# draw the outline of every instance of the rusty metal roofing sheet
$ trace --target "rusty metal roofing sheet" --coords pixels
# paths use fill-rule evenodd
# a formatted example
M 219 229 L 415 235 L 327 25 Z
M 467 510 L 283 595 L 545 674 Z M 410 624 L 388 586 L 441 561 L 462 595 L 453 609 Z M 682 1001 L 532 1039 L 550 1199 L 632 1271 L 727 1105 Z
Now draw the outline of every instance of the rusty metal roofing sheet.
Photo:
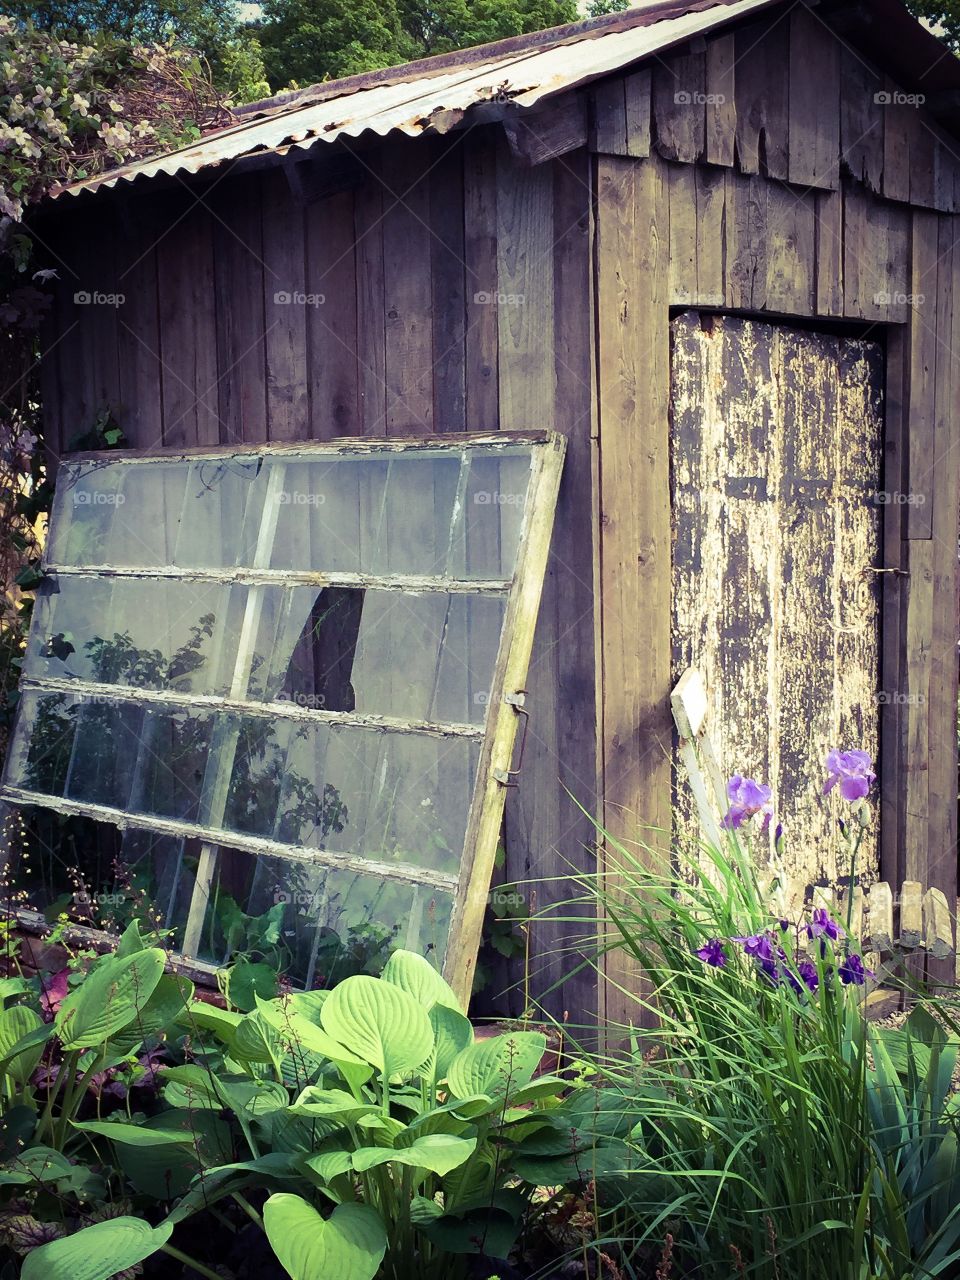
M 246 108 L 239 123 L 210 134 L 196 143 L 167 154 L 130 163 L 107 172 L 51 191 L 52 198 L 162 175 L 192 174 L 253 154 L 308 148 L 319 142 L 357 136 L 368 131 L 384 136 L 396 130 L 415 136 L 451 120 L 483 103 L 513 102 L 521 109 L 655 54 L 706 31 L 773 4 L 780 0 L 717 0 L 709 7 L 696 0 L 678 14 L 676 5 L 657 0 L 618 16 L 620 25 L 586 22 L 556 29 L 557 43 L 550 43 L 550 33 L 536 33 L 537 40 L 514 39 L 482 48 L 467 50 L 458 61 L 450 55 L 410 65 L 417 77 L 379 76 L 380 82 L 363 88 L 363 77 L 351 77 L 338 93 L 338 82 L 317 86 L 277 106 L 270 103 Z

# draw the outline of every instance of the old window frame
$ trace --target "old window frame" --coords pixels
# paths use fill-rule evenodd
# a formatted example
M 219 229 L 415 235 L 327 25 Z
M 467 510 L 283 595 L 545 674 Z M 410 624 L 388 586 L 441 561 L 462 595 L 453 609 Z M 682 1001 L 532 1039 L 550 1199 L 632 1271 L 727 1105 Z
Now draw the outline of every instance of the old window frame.
M 340 438 L 333 442 L 278 442 L 269 444 L 77 453 L 63 459 L 67 466 L 102 463 L 129 466 L 209 460 L 297 456 L 305 459 L 379 454 L 415 456 L 419 452 L 459 454 L 462 470 L 471 451 L 524 447 L 530 450 L 530 471 L 512 577 L 493 580 L 395 574 L 372 575 L 347 572 L 302 572 L 256 566 L 245 570 L 57 564 L 44 552 L 43 570 L 52 577 L 121 578 L 195 580 L 265 586 L 272 584 L 418 591 L 429 589 L 480 596 L 498 593 L 507 602 L 482 725 L 405 723 L 394 718 L 265 702 L 259 708 L 244 698 L 112 685 L 46 675 L 22 678 L 22 691 L 73 693 L 140 705 L 206 708 L 301 721 L 384 727 L 393 732 L 460 734 L 476 739 L 480 748 L 458 874 L 419 869 L 414 882 L 446 890 L 454 900 L 442 972 L 464 1005 L 468 1003 L 500 831 L 519 721 L 525 715 L 524 690 L 547 563 L 566 442 L 557 432 L 544 430 L 394 438 Z M 13 805 L 38 806 L 107 823 L 123 831 L 134 828 L 176 837 L 199 838 L 203 844 L 179 958 L 194 971 L 216 970 L 196 957 L 220 847 L 410 881 L 408 870 L 358 855 L 300 848 L 263 837 L 230 833 L 174 819 L 130 813 L 90 802 L 43 794 L 12 784 L 4 777 L 0 800 Z M 78 925 L 75 933 L 102 940 L 103 932 Z M 265 499 L 263 525 L 271 519 L 266 503 L 277 502 L 277 494 Z M 35 913 L 22 912 L 25 923 L 35 924 Z

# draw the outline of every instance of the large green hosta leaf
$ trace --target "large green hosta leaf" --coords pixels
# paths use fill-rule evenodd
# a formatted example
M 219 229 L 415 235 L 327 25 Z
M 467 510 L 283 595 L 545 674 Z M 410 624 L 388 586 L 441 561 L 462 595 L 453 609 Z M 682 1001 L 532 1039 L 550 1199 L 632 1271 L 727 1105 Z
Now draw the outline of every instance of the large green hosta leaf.
M 339 1064 L 363 1067 L 368 1066 L 366 1058 L 358 1057 L 304 1013 L 298 1011 L 293 1002 L 280 998 L 269 1001 L 259 1001 L 256 1016 L 277 1033 L 282 1051 L 296 1053 L 300 1048 Z M 318 1016 L 322 1016 L 322 1005 L 318 1010 Z
M 302 1197 L 286 1193 L 277 1193 L 268 1198 L 263 1209 L 264 1226 L 270 1243 L 281 1264 L 293 1280 L 374 1280 L 386 1250 L 387 1239 L 382 1221 L 374 1209 L 360 1204 L 348 1203 L 337 1206 L 329 1218 L 324 1220 Z
M 425 957 L 403 950 L 397 950 L 391 954 L 382 972 L 382 980 L 398 987 L 412 996 L 428 1011 L 437 1004 L 461 1012 L 460 1004 L 452 990 L 441 976 Z
M 546 1050 L 546 1037 L 540 1032 L 513 1032 L 476 1042 L 457 1055 L 450 1064 L 446 1078 L 451 1093 L 456 1097 L 465 1098 L 478 1094 L 485 1094 L 497 1098 L 513 1095 L 531 1081 Z
M 433 1033 L 427 1013 L 414 997 L 390 983 L 363 974 L 343 980 L 336 986 L 322 1007 L 321 1018 L 325 1032 L 388 1076 L 408 1074 L 422 1065 L 431 1055 L 434 1045 Z
M 159 1249 L 170 1237 L 174 1228 L 168 1222 L 154 1228 L 144 1221 L 130 1217 L 121 1217 L 97 1223 L 74 1234 L 39 1247 L 27 1255 L 21 1273 L 21 1280 L 104 1280 L 141 1262 Z
M 57 1151 L 47 1147 L 39 1146 L 30 1148 L 9 1160 L 0 1170 L 0 1185 L 24 1185 L 51 1182 L 70 1175 L 74 1167 L 64 1155 Z
M 412 1141 L 409 1145 L 390 1148 L 369 1147 L 357 1151 L 353 1154 L 352 1161 L 354 1169 L 361 1172 L 386 1163 L 395 1163 L 417 1168 L 443 1176 L 462 1165 L 472 1154 L 476 1147 L 476 1138 L 463 1138 L 445 1134 L 427 1134 Z
M 450 1066 L 454 1059 L 473 1042 L 474 1036 L 471 1023 L 464 1015 L 450 1007 L 437 1004 L 428 1012 L 435 1039 L 434 1070 L 434 1080 L 440 1081 L 445 1079 Z
M 59 1008 L 55 1022 L 55 1030 L 67 1051 L 98 1047 L 129 1025 L 147 1005 L 162 977 L 165 961 L 164 952 L 156 947 L 125 956 L 111 955 L 103 957 L 94 965 L 78 987 L 67 996 Z
M 19 1085 L 25 1083 L 33 1073 L 41 1058 L 46 1037 L 41 1038 L 39 1034 L 45 1025 L 38 1013 L 25 1005 L 13 1005 L 0 1010 L 0 1055 L 6 1060 L 5 1073 Z
M 133 1054 L 149 1036 L 159 1036 L 178 1021 L 194 994 L 193 983 L 181 975 L 163 974 L 151 996 L 132 1023 L 111 1037 L 109 1048 L 111 1054 Z

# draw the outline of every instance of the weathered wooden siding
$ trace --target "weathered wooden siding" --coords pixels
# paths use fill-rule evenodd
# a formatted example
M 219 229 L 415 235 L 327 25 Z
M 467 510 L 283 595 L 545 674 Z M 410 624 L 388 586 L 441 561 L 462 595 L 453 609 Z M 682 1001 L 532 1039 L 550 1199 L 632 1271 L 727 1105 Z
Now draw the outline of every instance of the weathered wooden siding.
M 108 404 L 137 444 L 270 439 L 554 425 L 571 441 L 531 681 L 533 718 L 521 788 L 507 808 L 508 876 L 554 875 L 590 865 L 591 832 L 563 789 L 592 806 L 597 760 L 603 780 L 602 818 L 613 834 L 645 839 L 644 858 L 656 858 L 669 843 L 672 736 L 667 701 L 671 674 L 670 307 L 879 326 L 886 352 L 884 489 L 901 497 L 884 508 L 881 658 L 881 870 L 899 884 L 909 873 L 952 894 L 956 883 L 956 561 L 958 394 L 952 303 L 960 265 L 955 246 L 960 180 L 956 143 L 804 6 L 796 6 L 600 82 L 560 102 L 578 139 L 586 104 L 589 145 L 541 166 L 517 167 L 491 128 L 444 140 L 393 138 L 361 152 L 363 182 L 313 204 L 297 205 L 279 174 L 213 177 L 163 194 L 149 185 L 70 207 L 69 219 L 43 234 L 70 244 L 43 372 L 54 437 L 63 449 Z M 542 987 L 570 968 L 543 931 L 530 945 Z M 128 296 L 114 312 L 73 306 L 74 290 L 112 287 Z M 276 303 L 277 292 L 324 293 L 322 306 Z M 629 989 L 637 981 L 629 962 L 616 956 L 609 975 Z M 636 1013 L 612 985 L 604 998 L 607 1014 Z M 589 1008 L 586 984 L 561 998 L 577 1016 Z M 602 866 L 615 874 L 616 860 L 604 850 Z
M 777 817 L 786 834 L 785 868 L 808 883 L 834 882 L 849 869 L 838 865 L 834 806 L 821 800 L 825 754 L 835 746 L 877 751 L 880 704 L 879 619 L 881 540 L 883 351 L 877 342 L 807 332 L 788 326 L 686 312 L 674 319 L 671 385 L 673 552 L 673 681 L 690 665 L 704 672 L 711 700 L 712 734 L 725 775 L 744 774 L 772 785 Z M 701 838 L 688 781 L 679 769 L 675 779 L 674 834 L 680 839 Z M 878 870 L 876 829 L 869 830 L 861 846 L 860 869 L 870 881 Z
M 528 691 L 531 716 L 521 784 L 508 798 L 506 880 L 522 880 L 532 905 L 541 908 L 570 891 L 557 877 L 590 867 L 596 838 L 571 796 L 592 812 L 596 794 L 594 691 L 591 324 L 590 157 L 584 149 L 558 163 L 521 168 L 492 130 L 478 130 L 452 141 L 398 139 L 362 154 L 364 182 L 314 203 L 298 204 L 281 171 L 222 178 L 162 194 L 133 192 L 92 200 L 78 233 L 80 209 L 49 235 L 62 264 L 52 343 L 44 361 L 50 441 L 61 453 L 108 408 L 134 447 L 462 431 L 548 426 L 568 434 L 569 448 Z M 531 992 L 545 991 L 575 965 L 562 951 L 563 931 L 543 923 L 531 941 Z M 594 983 L 586 973 L 550 1003 L 580 1020 L 595 1003 Z M 82 290 L 125 294 L 121 306 L 75 304 L 73 294 Z M 519 1011 L 518 986 L 508 1001 Z
M 799 7 L 705 41 L 705 47 L 662 60 L 647 81 L 635 73 L 595 89 L 596 214 L 601 598 L 597 625 L 603 689 L 599 709 L 607 828 L 624 839 L 645 838 L 644 858 L 667 855 L 672 737 L 666 710 L 671 674 L 670 646 L 662 627 L 671 614 L 672 551 L 663 531 L 665 493 L 669 492 L 669 363 L 666 348 L 670 308 L 710 308 L 752 314 L 873 324 L 886 352 L 883 490 L 892 497 L 883 510 L 880 706 L 880 871 L 892 881 L 914 876 L 956 900 L 957 495 L 960 370 L 953 340 L 953 300 L 960 262 L 956 250 L 960 179 L 956 142 L 816 17 Z M 635 1007 L 611 986 L 606 1007 L 611 1016 L 635 1016 Z M 627 988 L 638 979 L 618 957 L 610 976 Z

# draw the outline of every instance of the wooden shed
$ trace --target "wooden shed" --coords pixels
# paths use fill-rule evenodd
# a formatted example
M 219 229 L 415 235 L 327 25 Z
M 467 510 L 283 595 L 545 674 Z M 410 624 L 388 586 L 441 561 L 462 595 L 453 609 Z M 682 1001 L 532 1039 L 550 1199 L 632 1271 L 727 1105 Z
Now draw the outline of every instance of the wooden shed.
M 505 816 L 506 880 L 522 883 L 537 910 L 562 897 L 573 870 L 614 869 L 580 806 L 618 835 L 664 849 L 690 808 L 676 774 L 668 691 L 688 664 L 706 673 L 724 767 L 771 783 L 794 869 L 823 884 L 837 878 L 830 811 L 819 795 L 826 749 L 864 747 L 880 757 L 879 835 L 860 871 L 957 892 L 957 656 L 958 370 L 952 293 L 960 270 L 960 65 L 898 2 L 655 0 L 623 13 L 283 95 L 239 110 L 237 123 L 177 152 L 58 190 L 34 224 L 60 282 L 41 364 L 48 447 L 61 460 L 107 410 L 133 449 L 160 456 L 269 443 L 551 430 L 567 438 L 566 458 L 527 690 L 529 720 L 519 785 L 510 787 Z M 559 924 L 537 923 L 530 944 L 534 996 L 574 968 Z M 594 1007 L 596 987 L 586 970 L 551 1000 L 578 1021 Z M 600 984 L 600 1013 L 615 1017 L 622 1006 L 615 985 Z

